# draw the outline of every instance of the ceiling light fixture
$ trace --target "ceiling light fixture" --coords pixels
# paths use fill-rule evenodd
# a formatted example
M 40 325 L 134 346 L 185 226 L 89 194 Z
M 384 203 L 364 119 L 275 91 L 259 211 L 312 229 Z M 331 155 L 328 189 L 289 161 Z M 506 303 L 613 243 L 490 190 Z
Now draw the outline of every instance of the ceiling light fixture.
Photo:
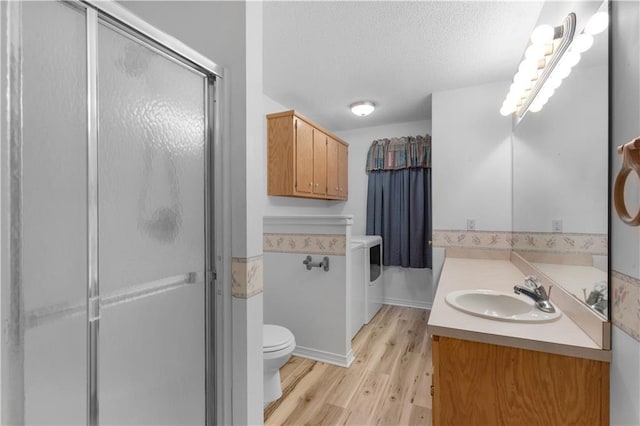
M 368 101 L 360 101 L 362 102 L 357 102 L 350 105 L 352 113 L 356 115 L 361 117 L 366 116 L 370 114 L 374 111 L 375 107 L 375 103 Z
M 564 19 L 561 25 L 554 28 L 548 25 L 541 25 L 534 29 L 530 37 L 531 42 L 525 52 L 524 58 L 519 66 L 504 102 L 500 110 L 501 114 L 505 116 L 515 114 L 516 122 L 522 119 L 527 111 L 539 112 L 560 85 L 562 81 L 570 75 L 572 68 L 578 64 L 582 54 L 592 47 L 594 41 L 593 36 L 605 30 L 609 24 L 609 17 L 607 12 L 601 9 L 589 19 L 582 33 L 574 38 L 576 23 L 576 15 L 572 12 Z

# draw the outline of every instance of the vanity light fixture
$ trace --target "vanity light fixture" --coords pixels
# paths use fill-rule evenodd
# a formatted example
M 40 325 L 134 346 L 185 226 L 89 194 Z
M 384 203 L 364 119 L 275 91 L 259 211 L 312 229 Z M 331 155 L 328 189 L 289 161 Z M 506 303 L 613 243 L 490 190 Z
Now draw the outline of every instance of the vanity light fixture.
M 575 55 L 571 61 L 566 62 L 562 70 L 554 74 L 554 79 L 549 85 L 545 84 L 561 60 L 563 55 L 567 50 L 572 41 L 575 30 L 576 18 L 575 14 L 570 13 L 564 20 L 560 26 L 552 27 L 548 25 L 541 25 L 534 29 L 530 38 L 530 43 L 525 52 L 525 57 L 519 67 L 512 84 L 500 111 L 503 116 L 508 116 L 515 113 L 520 120 L 528 110 L 535 112 L 539 111 L 560 84 L 563 78 L 567 77 L 571 70 L 570 64 L 576 61 Z
M 539 112 L 561 84 L 562 80 L 569 76 L 573 67 L 580 61 L 582 53 L 586 52 L 594 44 L 593 35 L 599 34 L 608 27 L 609 19 L 608 13 L 602 9 L 590 18 L 581 34 L 574 38 L 576 23 L 576 15 L 572 12 L 565 18 L 560 26 L 552 27 L 548 25 L 540 25 L 532 32 L 529 45 L 525 51 L 524 58 L 520 64 L 500 111 L 503 116 L 516 115 L 516 120 L 521 120 L 527 111 Z
M 374 111 L 375 107 L 375 103 L 368 101 L 360 101 L 362 102 L 357 102 L 350 105 L 352 113 L 356 115 L 361 117 L 366 116 L 370 114 Z

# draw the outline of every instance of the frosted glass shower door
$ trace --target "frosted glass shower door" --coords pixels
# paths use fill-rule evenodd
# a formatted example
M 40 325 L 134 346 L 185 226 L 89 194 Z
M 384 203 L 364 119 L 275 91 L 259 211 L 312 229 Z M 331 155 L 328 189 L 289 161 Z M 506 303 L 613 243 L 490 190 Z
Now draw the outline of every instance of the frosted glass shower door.
M 87 253 L 87 205 L 86 128 L 87 124 L 86 17 L 84 10 L 55 2 L 26 2 L 11 4 L 12 25 L 21 26 L 22 44 L 16 44 L 10 58 L 12 71 L 12 100 L 21 100 L 21 106 L 12 107 L 11 165 L 11 277 L 9 289 L 3 288 L 3 303 L 11 307 L 3 311 L 9 350 L 5 352 L 3 420 L 8 424 L 83 424 L 86 419 L 86 368 L 87 328 L 86 323 Z
M 205 99 L 206 77 L 106 23 L 101 21 L 98 31 L 98 166 L 99 264 L 101 311 L 99 323 L 98 380 L 101 424 L 205 424 L 205 145 L 206 138 Z

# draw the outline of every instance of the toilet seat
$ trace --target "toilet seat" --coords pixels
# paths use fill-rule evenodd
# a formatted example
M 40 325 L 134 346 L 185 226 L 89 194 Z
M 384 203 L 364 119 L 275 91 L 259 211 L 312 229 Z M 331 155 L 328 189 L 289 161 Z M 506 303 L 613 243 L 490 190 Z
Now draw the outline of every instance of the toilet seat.
M 263 353 L 277 352 L 290 346 L 295 342 L 293 334 L 287 329 L 283 327 L 275 325 L 266 324 L 263 328 Z

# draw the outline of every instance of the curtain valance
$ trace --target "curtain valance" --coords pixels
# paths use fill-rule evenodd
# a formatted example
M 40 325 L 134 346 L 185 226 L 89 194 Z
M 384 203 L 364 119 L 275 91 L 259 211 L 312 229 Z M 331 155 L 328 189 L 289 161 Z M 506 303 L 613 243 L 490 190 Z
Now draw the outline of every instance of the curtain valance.
M 431 164 L 431 135 L 423 135 L 386 139 L 382 139 L 373 141 L 369 149 L 367 157 L 366 171 L 369 172 L 375 170 L 398 170 L 408 168 L 430 168 Z

